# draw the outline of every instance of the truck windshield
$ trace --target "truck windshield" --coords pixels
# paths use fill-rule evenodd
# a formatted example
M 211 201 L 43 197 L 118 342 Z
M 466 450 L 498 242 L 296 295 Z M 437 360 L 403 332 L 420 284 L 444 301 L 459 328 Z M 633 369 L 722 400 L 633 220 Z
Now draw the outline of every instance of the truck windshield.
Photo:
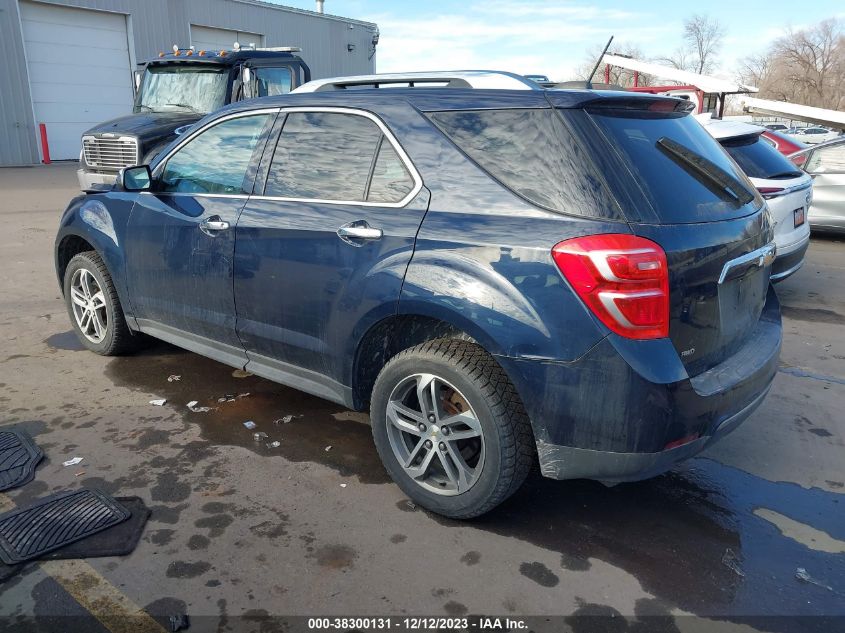
M 156 65 L 147 67 L 136 104 L 135 111 L 153 111 L 157 112 L 180 111 L 206 114 L 224 106 L 228 76 L 228 68 L 219 66 L 180 64 Z

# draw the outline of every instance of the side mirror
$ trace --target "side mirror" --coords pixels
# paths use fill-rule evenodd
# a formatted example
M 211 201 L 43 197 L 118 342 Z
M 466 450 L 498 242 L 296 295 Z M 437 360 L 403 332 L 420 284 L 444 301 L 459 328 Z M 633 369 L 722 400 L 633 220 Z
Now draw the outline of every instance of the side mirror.
M 249 99 L 254 98 L 252 82 L 253 77 L 251 69 L 246 66 L 242 66 L 241 73 L 242 94 L 244 99 Z
M 133 74 L 134 78 L 134 83 L 135 91 L 136 95 L 140 87 L 142 75 L 142 71 L 136 70 Z
M 152 177 L 149 166 L 145 165 L 140 166 L 136 166 L 124 168 L 119 172 L 116 183 L 126 191 L 134 192 L 147 190 L 151 189 Z

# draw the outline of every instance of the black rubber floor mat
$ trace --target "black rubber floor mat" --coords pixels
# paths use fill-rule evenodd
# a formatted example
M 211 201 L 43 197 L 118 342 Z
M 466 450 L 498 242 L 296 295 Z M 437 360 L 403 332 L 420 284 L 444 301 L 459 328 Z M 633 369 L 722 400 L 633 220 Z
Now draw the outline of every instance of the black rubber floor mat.
M 0 515 L 0 559 L 9 565 L 40 557 L 47 553 L 101 531 L 128 519 L 131 512 L 101 491 L 84 489 L 78 491 L 58 493 L 42 499 L 29 507 L 12 511 Z
M 25 432 L 12 430 L 2 430 L 0 434 L 0 491 L 19 486 L 29 482 L 34 476 L 36 466 L 43 457 L 43 453 Z
M 110 528 L 45 554 L 38 560 L 75 559 L 82 559 L 115 556 L 124 556 L 132 553 L 137 546 L 151 512 L 140 497 L 116 497 L 115 501 L 131 512 L 129 519 Z M 6 565 L 0 561 L 0 583 L 18 572 L 26 564 Z

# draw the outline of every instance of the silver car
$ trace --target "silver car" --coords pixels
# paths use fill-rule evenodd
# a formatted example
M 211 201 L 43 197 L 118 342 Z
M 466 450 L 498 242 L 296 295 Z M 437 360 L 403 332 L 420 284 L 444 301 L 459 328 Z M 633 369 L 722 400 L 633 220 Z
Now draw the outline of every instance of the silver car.
M 813 179 L 813 196 L 808 215 L 810 225 L 813 230 L 845 233 L 845 138 L 841 138 L 800 151 L 788 157 L 793 160 L 802 155 L 806 157 L 802 167 Z

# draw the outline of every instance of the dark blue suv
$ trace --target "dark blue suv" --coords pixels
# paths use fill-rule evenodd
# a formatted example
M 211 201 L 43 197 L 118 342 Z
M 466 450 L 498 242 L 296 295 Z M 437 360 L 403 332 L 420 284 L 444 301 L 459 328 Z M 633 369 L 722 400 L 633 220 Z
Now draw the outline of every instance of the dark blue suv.
M 209 115 L 146 166 L 126 169 L 112 190 L 80 196 L 69 203 L 56 240 L 55 262 L 72 322 L 83 344 L 99 354 L 122 354 L 138 346 L 143 333 L 360 411 L 369 407 L 375 444 L 389 474 L 416 503 L 449 517 L 472 517 L 486 512 L 514 493 L 537 461 L 544 476 L 622 482 L 655 476 L 734 429 L 761 403 L 775 375 L 782 333 L 778 301 L 769 284 L 774 235 L 766 205 L 735 163 L 688 113 L 688 102 L 659 96 L 570 90 L 482 90 L 436 87 L 318 91 L 240 103 Z

